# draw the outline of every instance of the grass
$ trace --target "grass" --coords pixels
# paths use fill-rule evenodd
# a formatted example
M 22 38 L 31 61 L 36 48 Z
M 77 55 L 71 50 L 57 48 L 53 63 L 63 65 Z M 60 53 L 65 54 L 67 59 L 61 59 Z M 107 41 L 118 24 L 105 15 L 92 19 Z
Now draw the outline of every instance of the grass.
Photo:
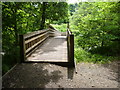
M 75 48 L 75 58 L 77 62 L 77 63 L 82 62 L 96 63 L 100 64 L 109 63 L 113 61 L 114 60 L 116 60 L 120 57 L 106 56 L 98 54 L 91 54 L 91 53 L 86 51 L 83 49 L 79 47 L 80 48 Z
M 59 24 L 61 25 L 55 24 L 51 24 L 53 27 L 62 32 L 66 32 L 67 28 L 67 24 Z
M 20 50 L 19 52 L 19 47 L 16 47 L 12 46 L 14 47 L 9 47 L 9 51 L 6 52 L 5 55 L 2 56 L 2 75 L 3 75 L 11 69 L 15 64 L 19 62 L 19 58 L 20 58 L 19 54 Z

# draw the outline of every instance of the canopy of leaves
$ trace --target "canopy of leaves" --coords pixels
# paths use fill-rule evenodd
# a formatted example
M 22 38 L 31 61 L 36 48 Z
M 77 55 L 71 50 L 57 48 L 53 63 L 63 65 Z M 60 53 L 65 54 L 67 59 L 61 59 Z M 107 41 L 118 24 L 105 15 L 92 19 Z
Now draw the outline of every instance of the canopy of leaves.
M 107 43 L 112 43 L 112 40 L 119 39 L 120 39 L 120 22 L 119 23 L 120 19 L 119 17 L 120 15 L 119 11 L 120 5 L 120 3 L 116 2 L 82 2 L 84 3 L 79 3 L 79 7 L 78 9 L 71 18 L 71 24 L 75 25 L 74 26 L 74 29 L 78 31 L 79 32 L 76 32 L 77 37 L 77 41 L 78 45 L 79 45 L 86 49 L 86 50 L 90 50 L 90 49 L 103 46 L 107 46 L 109 44 Z
M 77 6 L 74 10 L 74 7 L 72 7 L 76 5 L 70 5 L 71 8 L 70 8 L 69 12 L 71 16 L 70 17 L 70 22 L 71 30 L 74 32 L 75 36 L 75 58 L 78 62 L 83 61 L 98 63 L 103 63 L 108 62 L 114 60 L 118 60 L 120 55 L 120 48 L 119 50 L 120 44 L 120 9 L 119 11 L 120 6 L 120 2 L 83 2 L 78 4 L 78 8 Z

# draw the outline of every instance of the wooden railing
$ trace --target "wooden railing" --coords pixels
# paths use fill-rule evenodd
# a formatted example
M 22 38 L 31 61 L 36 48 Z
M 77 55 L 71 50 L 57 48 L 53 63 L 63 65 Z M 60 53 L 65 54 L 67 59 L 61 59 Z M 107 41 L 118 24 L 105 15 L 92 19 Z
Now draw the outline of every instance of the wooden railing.
M 42 44 L 42 42 L 46 40 L 49 36 L 54 36 L 55 34 L 54 32 L 56 31 L 51 29 L 47 29 L 45 30 L 41 30 L 26 34 L 22 35 L 19 35 L 20 43 L 20 56 L 21 62 L 24 62 L 27 58 L 29 56 L 37 49 L 40 44 Z M 70 66 L 75 66 L 74 57 L 74 36 L 70 30 L 68 26 L 67 31 L 67 41 L 68 55 L 68 62 L 72 65 Z
M 22 35 L 19 35 L 20 43 L 20 52 L 21 56 L 20 54 L 21 62 L 24 62 L 27 57 L 32 54 L 32 52 L 36 50 L 40 44 L 44 41 L 50 36 L 52 31 L 49 29 L 45 29 L 47 30 L 41 30 L 26 34 Z
M 71 66 L 75 67 L 74 54 L 74 36 L 70 30 L 69 28 L 69 24 L 68 23 L 67 30 L 67 40 L 68 54 L 68 60 Z

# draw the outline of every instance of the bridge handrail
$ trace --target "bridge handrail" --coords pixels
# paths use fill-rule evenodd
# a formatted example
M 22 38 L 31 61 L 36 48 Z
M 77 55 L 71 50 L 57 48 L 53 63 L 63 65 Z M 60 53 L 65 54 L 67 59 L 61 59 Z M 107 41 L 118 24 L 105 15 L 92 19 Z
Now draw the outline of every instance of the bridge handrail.
M 36 50 L 39 45 L 49 37 L 51 32 L 53 32 L 49 29 L 43 29 L 45 30 L 40 30 L 29 33 L 23 35 L 19 35 L 20 43 L 20 52 L 21 56 L 20 54 L 21 62 L 24 62 L 27 57 L 32 54 L 32 52 Z

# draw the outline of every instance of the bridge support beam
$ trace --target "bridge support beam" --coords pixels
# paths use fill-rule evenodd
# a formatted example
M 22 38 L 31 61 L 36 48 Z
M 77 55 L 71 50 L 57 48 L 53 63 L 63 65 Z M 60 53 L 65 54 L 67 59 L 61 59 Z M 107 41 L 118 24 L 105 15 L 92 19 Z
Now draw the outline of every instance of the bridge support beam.
M 74 60 L 74 35 L 72 35 L 74 34 L 70 35 L 70 58 L 71 64 L 74 68 L 75 67 Z
M 68 58 L 69 64 L 71 67 L 75 67 L 74 56 L 74 35 L 72 34 L 70 35 L 68 35 L 67 40 L 68 52 Z
M 19 42 L 20 46 L 20 63 L 23 63 L 25 60 L 25 41 L 23 35 L 19 35 L 20 43 Z

